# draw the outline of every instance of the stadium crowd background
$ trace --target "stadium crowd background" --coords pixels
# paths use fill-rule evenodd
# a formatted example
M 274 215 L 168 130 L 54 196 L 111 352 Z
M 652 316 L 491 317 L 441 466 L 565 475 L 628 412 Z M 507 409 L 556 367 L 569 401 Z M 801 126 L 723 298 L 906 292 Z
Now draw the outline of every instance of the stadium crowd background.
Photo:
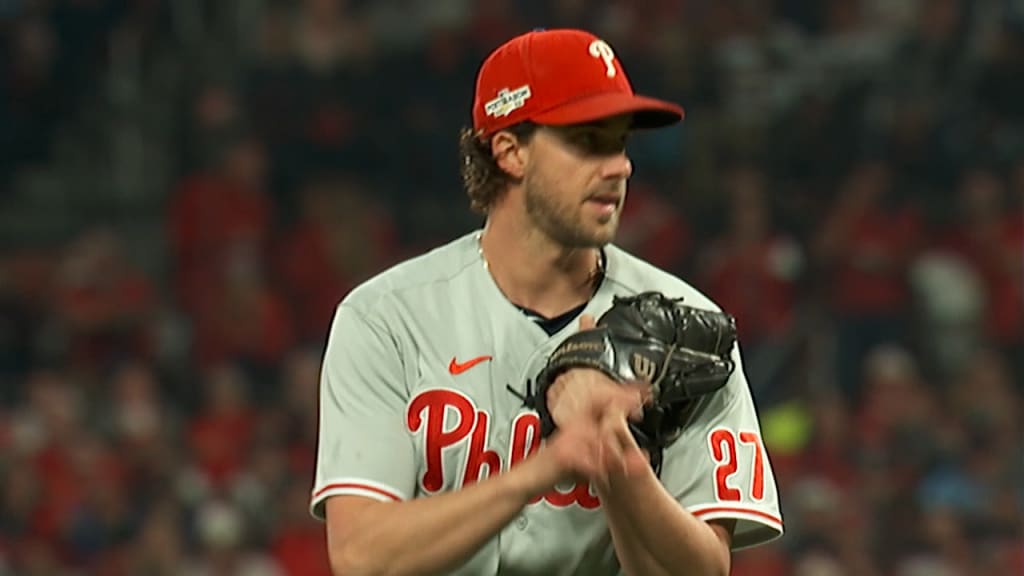
M 640 90 L 681 102 L 689 114 L 682 126 L 635 137 L 631 152 L 636 165 L 619 244 L 693 282 L 738 317 L 751 382 L 780 487 L 788 534 L 773 544 L 735 555 L 736 576 L 928 576 L 1024 574 L 1024 3 L 1010 0 L 654 0 L 650 1 L 526 0 L 0 0 L 0 575 L 327 575 L 322 527 L 306 512 L 314 460 L 319 359 L 334 305 L 355 283 L 399 260 L 478 226 L 458 181 L 457 130 L 468 121 L 474 74 L 484 55 L 503 40 L 534 27 L 585 27 L 605 36 Z

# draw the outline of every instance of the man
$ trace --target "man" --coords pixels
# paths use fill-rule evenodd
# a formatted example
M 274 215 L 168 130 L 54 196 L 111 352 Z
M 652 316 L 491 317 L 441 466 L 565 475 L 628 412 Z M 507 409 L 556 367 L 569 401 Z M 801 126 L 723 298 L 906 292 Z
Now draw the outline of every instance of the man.
M 654 289 L 699 308 L 716 309 L 713 303 L 684 282 L 612 246 L 632 167 L 624 149 L 629 130 L 670 125 L 684 116 L 677 105 L 635 95 L 618 60 L 607 43 L 581 30 L 534 31 L 513 39 L 488 56 L 478 74 L 472 128 L 462 134 L 463 176 L 472 205 L 486 215 L 485 227 L 387 271 L 354 290 L 337 308 L 323 365 L 317 473 L 311 503 L 312 514 L 325 520 L 332 568 L 336 574 L 502 574 L 587 575 L 728 574 L 731 549 L 759 544 L 782 534 L 776 489 L 737 349 L 732 352 L 738 368 L 666 454 L 657 475 L 629 433 L 628 421 L 642 411 L 643 389 L 619 385 L 596 370 L 572 369 L 559 378 L 546 396 L 558 431 L 541 443 L 539 418 L 522 400 L 553 347 L 579 328 L 588 329 L 616 296 Z

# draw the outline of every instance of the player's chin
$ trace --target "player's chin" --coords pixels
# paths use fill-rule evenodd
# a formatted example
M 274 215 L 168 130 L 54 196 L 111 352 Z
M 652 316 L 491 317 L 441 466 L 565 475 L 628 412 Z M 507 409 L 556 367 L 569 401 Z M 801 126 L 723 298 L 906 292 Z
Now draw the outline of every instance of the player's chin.
M 613 233 L 617 230 L 620 220 L 621 208 L 617 206 L 614 210 L 602 211 L 592 215 L 592 219 L 596 227 L 600 229 L 609 231 Z
M 619 221 L 619 216 L 620 212 L 616 211 L 608 214 L 599 214 L 595 219 L 596 223 L 603 228 L 609 228 L 613 230 L 617 229 Z
M 599 217 L 589 226 L 588 235 L 593 246 L 603 246 L 613 241 L 616 235 L 619 224 L 618 214 L 611 214 L 613 215 Z

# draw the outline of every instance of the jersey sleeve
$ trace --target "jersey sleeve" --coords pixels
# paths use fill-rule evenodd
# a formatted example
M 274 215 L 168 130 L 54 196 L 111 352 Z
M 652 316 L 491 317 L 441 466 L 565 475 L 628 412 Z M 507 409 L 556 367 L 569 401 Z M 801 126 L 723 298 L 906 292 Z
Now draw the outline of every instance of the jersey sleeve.
M 359 495 L 383 501 L 399 501 L 411 498 L 415 488 L 415 462 L 413 445 L 402 421 L 407 399 L 404 371 L 398 344 L 380 321 L 371 320 L 350 305 L 342 303 L 338 308 L 330 330 L 321 371 L 318 444 L 315 477 L 310 506 L 311 514 L 322 521 L 325 517 L 325 502 L 329 497 L 339 495 Z
M 752 547 L 774 539 L 782 535 L 784 529 L 776 484 L 768 454 L 763 443 L 759 421 L 743 369 L 738 344 L 731 353 L 736 366 L 727 384 L 705 402 L 678 440 L 666 450 L 660 479 L 672 495 L 691 513 L 702 520 L 734 519 L 733 549 Z

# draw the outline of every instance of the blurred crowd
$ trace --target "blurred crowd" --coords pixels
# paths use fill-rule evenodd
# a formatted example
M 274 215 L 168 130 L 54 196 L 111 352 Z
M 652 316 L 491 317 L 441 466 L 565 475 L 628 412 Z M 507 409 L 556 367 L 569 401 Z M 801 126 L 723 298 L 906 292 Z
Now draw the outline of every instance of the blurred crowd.
M 88 220 L 51 242 L 5 237 L 0 257 L 0 575 L 327 575 L 323 528 L 307 512 L 314 463 L 319 361 L 334 306 L 354 285 L 392 264 L 478 226 L 458 182 L 457 133 L 469 120 L 474 74 L 485 53 L 509 37 L 534 27 L 585 27 L 607 38 L 639 91 L 679 101 L 688 111 L 682 126 L 636 136 L 630 149 L 635 169 L 618 244 L 693 283 L 737 317 L 746 365 L 779 484 L 787 534 L 771 545 L 736 553 L 735 576 L 930 576 L 1024 574 L 1024 3 L 1011 0 L 660 0 L 649 2 L 578 0 L 223 0 L 0 0 L 0 210 L 15 201 L 20 172 L 52 162 L 55 132 L 89 110 L 84 93 L 129 51 L 145 75 L 181 53 L 179 90 L 162 112 L 174 120 L 153 137 L 165 140 L 167 170 L 142 176 L 153 199 L 122 218 L 160 223 L 156 249 L 111 219 Z

